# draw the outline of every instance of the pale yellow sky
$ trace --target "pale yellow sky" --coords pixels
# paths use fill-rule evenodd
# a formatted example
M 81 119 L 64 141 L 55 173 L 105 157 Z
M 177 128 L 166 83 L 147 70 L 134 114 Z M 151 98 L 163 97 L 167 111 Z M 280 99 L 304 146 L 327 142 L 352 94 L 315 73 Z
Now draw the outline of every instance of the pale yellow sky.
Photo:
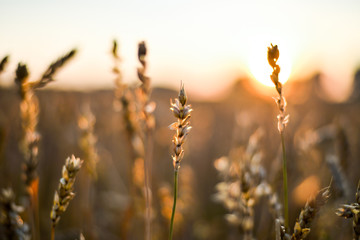
M 217 1 L 207 0 L 159 1 L 69 1 L 30 1 L 2 0 L 0 10 L 0 57 L 9 54 L 11 61 L 6 73 L 1 76 L 4 82 L 9 84 L 13 77 L 17 62 L 21 61 L 27 63 L 34 78 L 38 77 L 51 61 L 74 47 L 78 48 L 80 54 L 58 76 L 54 87 L 82 89 L 113 86 L 112 63 L 110 52 L 112 41 L 115 37 L 120 43 L 120 54 L 123 60 L 122 68 L 125 80 L 136 81 L 136 48 L 139 41 L 146 40 L 149 51 L 148 59 L 149 65 L 148 75 L 152 78 L 154 85 L 178 87 L 182 80 L 190 91 L 207 97 L 226 88 L 239 76 L 252 75 L 256 68 L 261 68 L 262 63 L 257 67 L 249 66 L 259 58 L 266 66 L 266 47 L 272 42 L 279 45 L 280 57 L 285 56 L 283 65 L 289 66 L 290 79 L 305 78 L 318 71 L 324 72 L 325 81 L 337 84 L 337 94 L 342 97 L 351 83 L 355 70 L 360 64 L 360 1 L 351 0 L 337 1 L 333 0 L 323 1 L 268 1 L 264 0 L 246 1 L 233 0 Z

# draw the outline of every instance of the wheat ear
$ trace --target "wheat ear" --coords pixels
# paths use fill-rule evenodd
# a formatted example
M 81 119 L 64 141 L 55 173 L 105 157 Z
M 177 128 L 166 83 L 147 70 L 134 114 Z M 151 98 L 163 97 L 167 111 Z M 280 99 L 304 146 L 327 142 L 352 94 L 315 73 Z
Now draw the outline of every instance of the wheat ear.
M 360 238 L 360 179 L 358 185 L 357 190 L 355 196 L 356 201 L 354 203 L 341 205 L 343 206 L 342 207 L 337 209 L 336 214 L 341 217 L 348 219 L 348 218 L 352 218 L 353 222 L 353 240 L 359 240 Z
M 185 92 L 184 85 L 182 85 L 178 97 L 173 104 L 171 101 L 171 106 L 170 110 L 172 111 L 174 115 L 177 119 L 177 121 L 171 124 L 169 128 L 176 131 L 176 133 L 173 137 L 172 141 L 174 145 L 173 153 L 172 157 L 174 170 L 174 198 L 171 219 L 170 223 L 169 240 L 172 240 L 174 219 L 176 207 L 176 203 L 178 192 L 178 174 L 180 167 L 181 162 L 184 156 L 183 145 L 187 136 L 191 129 L 190 123 L 189 118 L 190 120 L 192 110 L 191 105 L 187 105 L 187 97 Z
M 65 164 L 62 169 L 62 177 L 59 184 L 57 191 L 55 192 L 53 204 L 51 212 L 50 217 L 52 221 L 51 232 L 51 239 L 54 240 L 55 238 L 55 228 L 59 221 L 61 216 L 66 210 L 70 202 L 75 196 L 74 189 L 74 185 L 77 173 L 80 169 L 83 161 L 73 155 L 65 160 Z
M 30 240 L 31 236 L 29 226 L 21 219 L 20 215 L 24 210 L 24 208 L 15 204 L 15 196 L 13 191 L 12 188 L 2 189 L 0 193 L 0 239 L 9 239 Z
M 291 240 L 300 240 L 306 238 L 306 237 L 310 232 L 310 226 L 316 215 L 320 209 L 328 200 L 330 196 L 330 186 L 329 186 L 325 188 L 324 188 L 317 193 L 316 197 L 307 202 L 304 208 L 300 213 L 299 218 L 296 222 L 294 228 L 294 232 L 291 238 Z

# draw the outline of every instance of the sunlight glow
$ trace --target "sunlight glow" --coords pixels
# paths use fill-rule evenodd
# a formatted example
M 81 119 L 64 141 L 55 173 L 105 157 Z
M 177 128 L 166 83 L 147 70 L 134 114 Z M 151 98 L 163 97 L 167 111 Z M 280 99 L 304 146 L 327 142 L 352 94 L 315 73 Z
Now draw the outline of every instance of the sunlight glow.
M 270 78 L 271 72 L 272 74 L 272 69 L 268 63 L 267 58 L 267 45 L 263 44 L 260 47 L 259 44 L 253 44 L 251 48 L 249 48 L 248 61 L 247 59 L 248 65 L 248 69 L 252 78 L 264 85 L 270 87 L 274 86 Z M 280 56 L 278 62 L 281 70 L 279 75 L 279 79 L 282 84 L 289 80 L 291 74 L 292 66 L 292 60 L 290 56 L 290 52 L 288 50 L 285 45 L 279 44 Z

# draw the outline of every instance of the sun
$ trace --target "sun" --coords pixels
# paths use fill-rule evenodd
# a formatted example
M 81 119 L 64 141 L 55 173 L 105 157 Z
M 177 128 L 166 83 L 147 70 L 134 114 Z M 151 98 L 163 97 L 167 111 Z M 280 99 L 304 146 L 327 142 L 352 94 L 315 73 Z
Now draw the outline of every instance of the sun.
M 248 69 L 251 77 L 258 82 L 266 86 L 273 87 L 274 85 L 271 80 L 270 77 L 273 69 L 270 66 L 267 60 L 267 46 L 271 46 L 269 41 L 268 45 L 263 44 L 260 47 L 258 44 L 254 44 L 253 47 L 249 48 L 248 60 L 247 61 L 248 65 Z M 279 81 L 284 84 L 289 78 L 291 74 L 292 67 L 290 53 L 287 49 L 285 45 L 280 45 L 279 43 L 280 56 L 277 63 L 280 67 Z

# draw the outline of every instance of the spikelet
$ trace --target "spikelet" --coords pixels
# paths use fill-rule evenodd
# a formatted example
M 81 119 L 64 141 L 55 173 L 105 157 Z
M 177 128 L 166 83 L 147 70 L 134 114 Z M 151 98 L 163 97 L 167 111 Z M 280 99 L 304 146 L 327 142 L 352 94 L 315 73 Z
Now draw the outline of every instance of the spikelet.
M 353 235 L 353 239 L 356 240 L 360 239 L 360 181 L 359 181 L 357 189 L 355 196 L 355 202 L 350 204 L 343 204 L 341 208 L 336 209 L 336 213 L 339 217 L 343 217 L 347 219 L 352 217 L 353 221 L 353 231 L 354 229 Z
M 328 200 L 330 196 L 330 186 L 325 188 L 324 188 L 317 193 L 316 197 L 307 202 L 304 208 L 301 212 L 299 216 L 299 218 L 296 222 L 294 228 L 294 232 L 291 238 L 293 240 L 298 240 L 306 238 L 306 237 L 310 232 L 310 226 L 316 215 L 320 209 Z
M 187 105 L 187 97 L 185 92 L 184 85 L 182 85 L 179 94 L 177 100 L 176 98 L 174 104 L 171 100 L 171 106 L 170 110 L 172 111 L 174 115 L 177 119 L 177 122 L 172 123 L 169 128 L 176 131 L 176 133 L 173 137 L 172 141 L 174 145 L 174 149 L 173 150 L 174 154 L 172 155 L 174 170 L 177 171 L 179 170 L 181 161 L 182 161 L 184 154 L 183 145 L 187 136 L 191 130 L 190 121 L 191 113 L 193 110 L 190 105 Z
M 147 67 L 146 57 L 147 51 L 146 45 L 144 41 L 143 41 L 138 44 L 138 59 L 142 66 L 143 67 L 138 68 L 137 71 L 139 80 L 142 82 L 141 88 L 144 93 L 149 96 L 150 94 L 151 89 L 150 86 L 150 78 L 147 76 L 145 74 Z
M 127 99 L 123 100 L 125 92 L 125 91 L 128 87 L 124 82 L 123 84 L 122 73 L 120 67 L 119 67 L 121 60 L 118 54 L 118 44 L 116 40 L 113 40 L 113 44 L 112 53 L 114 62 L 114 66 L 112 70 L 116 77 L 114 82 L 115 82 L 116 89 L 115 87 L 115 94 L 114 107 L 117 111 L 118 110 L 122 109 L 122 102 L 126 100 Z
M 94 134 L 94 127 L 96 120 L 95 116 L 92 113 L 89 107 L 87 108 L 86 108 L 83 114 L 79 117 L 78 121 L 78 125 L 81 130 L 80 146 L 84 154 L 85 165 L 87 170 L 92 177 L 96 180 L 97 178 L 97 171 L 96 166 L 99 159 L 96 148 L 97 137 Z
M 62 177 L 59 184 L 57 191 L 55 192 L 53 206 L 51 212 L 50 217 L 52 221 L 52 226 L 54 229 L 60 219 L 61 215 L 65 212 L 71 200 L 74 198 L 75 194 L 73 191 L 74 189 L 74 185 L 77 173 L 80 169 L 83 161 L 78 158 L 75 158 L 73 154 L 72 156 L 67 158 L 63 167 L 62 172 Z
M 279 97 L 274 99 L 279 109 L 279 113 L 277 117 L 278 119 L 278 129 L 281 134 L 284 130 L 289 121 L 289 116 L 286 112 L 286 100 L 284 96 L 283 95 L 283 91 L 281 82 L 279 80 L 280 66 L 276 64 L 279 57 L 279 50 L 277 45 L 273 46 L 271 43 L 271 45 L 268 49 L 268 53 L 267 55 L 268 61 L 270 65 L 273 69 L 273 71 L 270 77 L 275 86 L 276 89 L 279 95 Z
M 113 45 L 112 52 L 114 63 L 113 71 L 116 76 L 115 83 L 115 93 L 114 106 L 115 110 L 120 111 L 121 109 L 126 129 L 129 143 L 130 143 L 132 153 L 131 154 L 131 162 L 138 157 L 144 155 L 144 149 L 142 140 L 139 135 L 140 131 L 140 127 L 138 119 L 138 115 L 135 95 L 132 90 L 128 85 L 123 82 L 122 78 L 122 74 L 119 65 L 121 61 L 117 51 L 118 49 L 118 44 L 116 40 L 114 40 Z
M 150 130 L 154 129 L 155 125 L 155 120 L 153 114 L 156 106 L 155 102 L 150 101 L 151 91 L 151 79 L 145 74 L 147 69 L 147 63 L 146 59 L 147 49 L 146 45 L 144 41 L 143 41 L 138 44 L 138 59 L 141 65 L 137 70 L 138 77 L 141 82 L 141 84 L 137 92 L 137 98 L 141 109 L 140 114 L 140 119 L 143 119 L 144 125 L 145 130 Z
M 13 190 L 9 188 L 7 189 L 2 189 L 0 195 L 0 239 L 9 239 L 30 240 L 31 238 L 29 226 L 25 223 L 23 221 L 19 214 L 23 212 L 24 208 L 15 204 L 15 196 Z

